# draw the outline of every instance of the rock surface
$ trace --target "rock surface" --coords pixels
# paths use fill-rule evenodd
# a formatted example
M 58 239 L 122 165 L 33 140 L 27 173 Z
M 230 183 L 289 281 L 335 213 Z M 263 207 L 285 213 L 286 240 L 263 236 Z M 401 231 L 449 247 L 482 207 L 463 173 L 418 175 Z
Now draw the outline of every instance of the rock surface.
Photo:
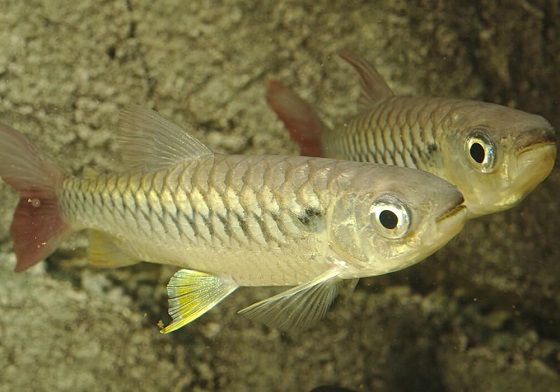
M 457 239 L 426 261 L 410 269 L 387 276 L 363 280 L 348 303 L 338 303 L 316 328 L 297 334 L 281 334 L 236 315 L 236 310 L 272 293 L 267 289 L 242 289 L 207 315 L 173 334 L 159 335 L 157 325 L 161 318 L 167 323 L 165 285 L 174 269 L 148 265 L 105 271 L 87 267 L 85 235 L 76 235 L 45 262 L 22 274 L 12 273 L 15 262 L 8 233 L 16 194 L 0 184 L 0 392 L 16 390 L 37 391 L 111 390 L 232 391 L 307 391 L 319 385 L 334 384 L 361 391 L 560 391 L 560 270 L 559 213 L 560 172 L 557 166 L 549 178 L 521 205 L 507 212 L 472 221 Z M 543 115 L 560 128 L 560 73 L 560 5 L 548 0 L 404 1 L 178 1 L 48 1 L 18 2 L 6 1 L 0 15 L 0 120 L 30 135 L 65 167 L 79 175 L 85 166 L 107 171 L 117 163 L 114 139 L 119 107 L 130 103 L 153 107 L 179 124 L 194 123 L 198 136 L 217 151 L 232 153 L 298 153 L 265 101 L 263 82 L 268 76 L 281 80 L 314 104 L 328 123 L 353 113 L 359 91 L 355 75 L 335 54 L 346 46 L 374 62 L 393 88 L 401 94 L 451 96 L 492 101 Z

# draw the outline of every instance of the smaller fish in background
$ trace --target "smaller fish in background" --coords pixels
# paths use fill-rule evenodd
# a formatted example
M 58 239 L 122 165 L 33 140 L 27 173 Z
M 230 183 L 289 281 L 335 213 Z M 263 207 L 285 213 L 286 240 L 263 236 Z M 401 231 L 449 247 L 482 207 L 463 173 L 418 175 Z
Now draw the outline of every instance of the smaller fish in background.
M 168 283 L 169 313 L 174 321 L 161 332 L 171 332 L 198 318 L 241 286 L 295 286 L 285 291 L 241 310 L 243 314 L 282 329 L 307 327 L 324 316 L 344 281 L 355 284 L 358 278 L 397 271 L 419 262 L 443 246 L 463 228 L 467 216 L 462 195 L 455 186 L 437 176 L 417 170 L 384 165 L 294 156 L 223 155 L 215 153 L 180 127 L 151 110 L 134 107 L 122 110 L 118 139 L 123 157 L 121 170 L 104 174 L 90 172 L 84 177 L 73 176 L 60 169 L 25 136 L 7 125 L 0 124 L 0 177 L 20 194 L 11 228 L 17 262 L 16 271 L 23 271 L 51 254 L 65 237 L 76 231 L 87 229 L 90 233 L 90 263 L 97 266 L 118 267 L 145 261 L 181 267 Z
M 556 154 L 556 136 L 550 123 L 542 117 L 492 103 L 458 99 L 396 96 L 374 68 L 363 59 L 344 49 L 339 55 L 354 68 L 360 77 L 361 91 L 358 114 L 332 128 L 325 126 L 311 106 L 289 88 L 276 81 L 266 81 L 267 102 L 288 130 L 293 140 L 300 145 L 302 155 L 380 163 L 415 168 L 430 172 L 455 184 L 463 194 L 470 218 L 502 211 L 517 205 L 548 176 L 554 165 Z

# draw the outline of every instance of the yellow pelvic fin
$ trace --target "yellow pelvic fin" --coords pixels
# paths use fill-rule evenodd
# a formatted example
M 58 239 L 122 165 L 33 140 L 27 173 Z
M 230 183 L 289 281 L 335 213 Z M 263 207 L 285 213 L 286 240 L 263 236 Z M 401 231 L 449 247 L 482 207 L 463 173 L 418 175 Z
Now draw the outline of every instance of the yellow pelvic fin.
M 177 271 L 170 280 L 167 286 L 169 301 L 169 314 L 173 319 L 172 323 L 161 330 L 160 333 L 168 333 L 178 329 L 196 319 L 211 309 L 236 289 L 239 286 L 233 281 L 202 272 L 184 269 Z
M 336 297 L 342 280 L 337 277 L 339 271 L 335 269 L 326 272 L 315 279 L 306 283 L 288 290 L 277 295 L 261 301 L 239 311 L 239 313 L 264 323 L 272 327 L 284 330 L 288 330 L 303 329 L 311 326 L 324 317 L 324 316 Z
M 138 263 L 140 260 L 124 252 L 115 242 L 116 240 L 112 237 L 102 232 L 94 230 L 91 230 L 89 236 L 90 246 L 89 250 L 90 264 L 97 267 L 112 268 L 127 266 Z

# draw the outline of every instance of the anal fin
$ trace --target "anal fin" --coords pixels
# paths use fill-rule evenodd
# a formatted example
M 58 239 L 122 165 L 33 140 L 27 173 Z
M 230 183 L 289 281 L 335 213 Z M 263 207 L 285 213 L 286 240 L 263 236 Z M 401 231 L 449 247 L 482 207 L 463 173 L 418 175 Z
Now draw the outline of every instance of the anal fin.
M 311 326 L 324 317 L 324 316 L 336 297 L 342 280 L 337 277 L 339 271 L 335 269 L 326 272 L 315 279 L 304 284 L 294 287 L 275 296 L 261 301 L 239 311 L 239 313 L 262 322 L 270 326 L 283 330 L 287 330 L 304 329 Z
M 184 269 L 177 271 L 170 280 L 167 287 L 169 299 L 169 314 L 173 319 L 172 323 L 161 330 L 160 333 L 168 333 L 178 329 L 196 319 L 211 309 L 235 290 L 239 286 L 233 281 L 202 272 Z
M 89 234 L 90 247 L 89 250 L 90 264 L 97 267 L 110 268 L 122 267 L 132 265 L 138 263 L 140 260 L 124 252 L 115 242 L 114 238 L 102 232 L 95 230 L 91 230 Z

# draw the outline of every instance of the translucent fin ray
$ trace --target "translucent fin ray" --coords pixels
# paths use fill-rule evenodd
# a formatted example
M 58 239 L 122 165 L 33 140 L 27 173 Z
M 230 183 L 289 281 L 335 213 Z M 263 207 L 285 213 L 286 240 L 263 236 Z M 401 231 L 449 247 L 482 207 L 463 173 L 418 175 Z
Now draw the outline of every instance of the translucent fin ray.
M 138 106 L 130 106 L 123 109 L 120 113 L 118 143 L 126 169 L 133 170 L 156 170 L 161 169 L 196 158 L 213 154 L 212 150 L 181 127 L 152 110 Z
M 114 238 L 102 232 L 94 230 L 90 230 L 89 237 L 90 246 L 89 249 L 89 261 L 91 265 L 104 268 L 113 268 L 127 266 L 135 264 L 139 262 L 137 258 L 133 257 L 122 250 L 117 244 Z
M 309 282 L 293 288 L 267 299 L 261 301 L 239 311 L 239 313 L 264 323 L 272 327 L 282 330 L 295 330 L 308 328 L 324 317 L 327 311 L 332 304 L 338 293 L 339 286 L 341 279 L 337 278 L 338 270 L 332 270 Z
M 15 210 L 11 227 L 11 232 L 14 242 L 14 251 L 17 257 L 16 271 L 20 272 L 32 266 L 52 253 L 71 230 L 61 213 L 56 192 L 66 175 L 63 171 L 54 165 L 26 136 L 6 125 L 0 123 L 0 177 L 20 194 L 20 200 Z
M 283 123 L 293 141 L 301 146 L 301 156 L 321 156 L 320 137 L 323 125 L 321 121 L 309 103 L 304 100 L 292 90 L 276 80 L 267 80 L 265 83 L 267 103 L 277 116 Z
M 359 102 L 359 106 L 360 110 L 364 110 L 371 109 L 379 100 L 394 96 L 394 93 L 381 76 L 376 69 L 360 56 L 348 50 L 344 49 L 340 51 L 339 56 L 353 67 L 360 77 L 361 90 L 361 94 Z
M 192 270 L 182 269 L 177 272 L 170 280 L 167 287 L 169 299 L 169 314 L 173 319 L 172 323 L 161 330 L 160 333 L 168 333 L 178 329 L 196 319 L 211 309 L 235 290 L 238 286 L 235 282 L 206 273 Z

